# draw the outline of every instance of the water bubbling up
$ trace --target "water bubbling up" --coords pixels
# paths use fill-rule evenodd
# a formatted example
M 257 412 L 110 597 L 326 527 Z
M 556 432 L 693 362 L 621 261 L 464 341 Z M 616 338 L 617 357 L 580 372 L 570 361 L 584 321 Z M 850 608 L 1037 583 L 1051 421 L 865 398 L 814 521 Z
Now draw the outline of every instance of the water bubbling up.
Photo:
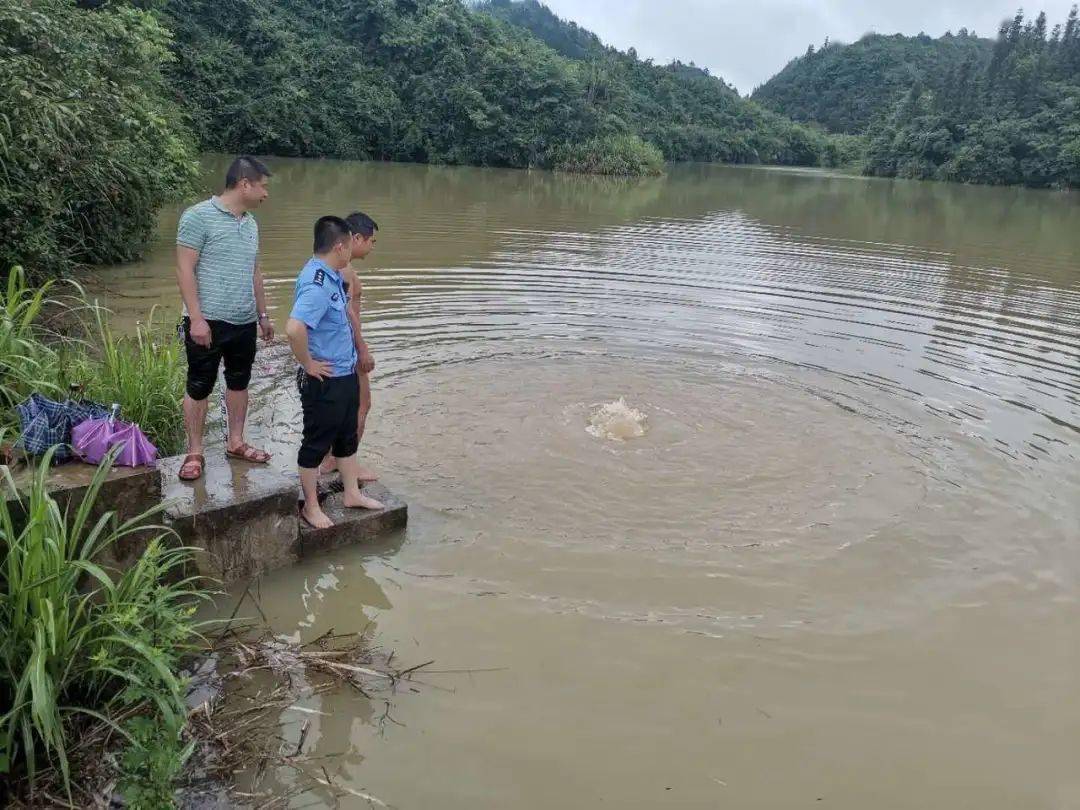
M 627 404 L 625 398 L 621 397 L 617 400 L 601 405 L 593 410 L 586 428 L 588 433 L 598 438 L 621 442 L 628 439 L 639 438 L 645 434 L 647 426 L 647 415 Z

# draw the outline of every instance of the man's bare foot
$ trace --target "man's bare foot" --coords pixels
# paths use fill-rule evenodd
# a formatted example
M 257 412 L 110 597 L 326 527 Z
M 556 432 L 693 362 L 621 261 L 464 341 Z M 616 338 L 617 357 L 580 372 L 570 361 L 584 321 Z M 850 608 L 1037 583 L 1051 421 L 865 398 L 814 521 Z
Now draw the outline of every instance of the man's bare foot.
M 351 498 L 346 495 L 343 499 L 344 506 L 351 508 L 358 508 L 374 510 L 380 510 L 385 508 L 384 504 L 377 500 L 361 493 L 357 498 Z
M 358 465 L 358 480 L 362 483 L 368 483 L 378 481 L 378 475 L 375 471 L 363 466 Z
M 308 506 L 306 503 L 300 514 L 302 520 L 314 529 L 323 529 L 332 527 L 334 524 L 318 505 Z
M 338 463 L 336 458 L 332 455 L 328 454 L 327 458 L 324 459 L 319 468 L 319 475 L 325 475 L 338 470 Z

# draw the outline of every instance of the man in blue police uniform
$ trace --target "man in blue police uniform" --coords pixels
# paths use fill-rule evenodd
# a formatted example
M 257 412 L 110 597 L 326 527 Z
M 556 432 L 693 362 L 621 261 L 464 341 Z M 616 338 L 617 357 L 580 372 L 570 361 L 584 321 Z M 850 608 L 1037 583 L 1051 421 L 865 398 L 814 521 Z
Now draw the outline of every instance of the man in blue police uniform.
M 339 217 L 325 215 L 316 222 L 314 230 L 314 254 L 301 271 L 296 283 L 294 305 L 286 330 L 294 355 L 299 363 L 298 378 L 303 414 L 303 438 L 297 458 L 304 500 L 302 518 L 314 528 L 327 528 L 334 525 L 319 505 L 317 487 L 320 463 L 329 450 L 335 456 L 344 486 L 343 502 L 346 507 L 380 509 L 384 504 L 363 494 L 359 487 L 359 467 L 356 457 L 358 442 L 359 383 L 357 370 L 358 356 L 348 313 L 348 296 L 342 275 L 352 256 L 352 235 L 347 223 Z

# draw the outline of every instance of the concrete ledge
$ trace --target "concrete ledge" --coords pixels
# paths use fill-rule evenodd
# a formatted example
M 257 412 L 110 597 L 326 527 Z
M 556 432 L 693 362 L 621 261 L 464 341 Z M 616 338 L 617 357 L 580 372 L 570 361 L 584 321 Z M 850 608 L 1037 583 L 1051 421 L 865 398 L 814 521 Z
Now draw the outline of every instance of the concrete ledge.
M 184 457 L 171 457 L 160 462 L 161 496 L 172 502 L 166 513 L 170 525 L 179 535 L 183 544 L 197 548 L 196 565 L 198 573 L 227 583 L 252 577 L 295 562 L 297 558 L 293 550 L 298 532 L 296 481 L 269 466 L 250 464 L 242 461 L 208 457 L 203 477 L 195 482 L 183 482 L 176 477 Z
M 159 505 L 161 501 L 160 474 L 157 469 L 144 467 L 136 468 L 117 467 L 111 470 L 101 486 L 98 499 L 90 510 L 88 523 L 92 527 L 105 512 L 114 511 L 118 522 L 125 522 Z M 96 466 L 74 462 L 51 468 L 48 479 L 48 490 L 61 510 L 73 514 L 81 505 L 97 470 Z M 148 535 L 142 533 L 122 538 L 100 562 L 106 566 L 123 567 L 144 550 Z M 22 493 L 29 487 L 37 468 L 25 467 L 14 474 L 15 487 Z M 18 525 L 26 517 L 14 498 L 5 487 L 4 495 Z M 166 519 L 160 513 L 153 522 L 160 523 Z
M 296 472 L 208 455 L 203 478 L 195 482 L 182 482 L 176 477 L 183 460 L 181 456 L 160 460 L 157 468 L 116 468 L 106 479 L 91 515 L 92 521 L 113 510 L 120 521 L 128 520 L 168 500 L 170 506 L 154 520 L 175 530 L 182 544 L 195 548 L 195 573 L 229 583 L 255 576 L 297 562 L 302 556 L 371 540 L 380 535 L 407 525 L 407 506 L 380 484 L 367 484 L 364 491 L 388 505 L 386 509 L 377 511 L 346 509 L 341 503 L 341 482 L 336 475 L 320 481 L 320 500 L 336 526 L 319 532 L 302 525 L 298 517 L 299 489 Z M 62 509 L 77 510 L 97 468 L 73 462 L 50 470 L 49 490 Z M 132 534 L 110 549 L 98 563 L 110 568 L 125 569 L 136 561 L 154 532 Z M 20 491 L 30 482 L 33 470 L 21 470 L 15 478 Z
M 364 484 L 364 493 L 381 501 L 386 505 L 385 509 L 376 511 L 347 508 L 342 505 L 342 495 L 338 492 L 330 492 L 322 502 L 322 508 L 335 525 L 327 529 L 314 529 L 302 521 L 296 547 L 297 557 L 304 557 L 314 553 L 372 540 L 378 536 L 407 525 L 407 505 L 379 483 Z

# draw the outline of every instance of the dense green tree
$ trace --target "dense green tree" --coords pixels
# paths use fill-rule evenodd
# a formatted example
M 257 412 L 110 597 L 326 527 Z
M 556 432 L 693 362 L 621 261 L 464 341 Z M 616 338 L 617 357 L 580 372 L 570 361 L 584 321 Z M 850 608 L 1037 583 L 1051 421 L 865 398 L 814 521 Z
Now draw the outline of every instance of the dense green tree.
M 0 0 L 0 234 L 0 270 L 21 263 L 33 271 L 62 271 L 74 262 L 108 262 L 131 258 L 138 253 L 154 225 L 159 207 L 174 194 L 185 190 L 195 172 L 193 146 L 165 93 L 160 67 L 170 59 L 168 34 L 151 13 L 129 6 L 85 9 L 68 0 Z

